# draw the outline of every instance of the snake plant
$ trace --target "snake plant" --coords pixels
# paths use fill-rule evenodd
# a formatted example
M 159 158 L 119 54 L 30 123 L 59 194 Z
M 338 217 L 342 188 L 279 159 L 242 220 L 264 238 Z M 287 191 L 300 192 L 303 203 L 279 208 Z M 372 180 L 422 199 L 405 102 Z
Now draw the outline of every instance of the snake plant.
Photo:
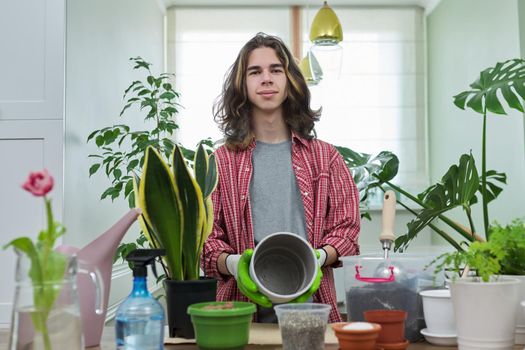
M 213 207 L 210 196 L 217 185 L 218 179 L 217 169 L 214 156 L 209 156 L 201 144 L 195 153 L 193 164 L 193 172 L 189 168 L 180 148 L 176 146 L 171 154 L 169 164 L 154 147 L 147 147 L 142 175 L 138 187 L 138 204 L 143 212 L 142 228 L 152 245 L 164 248 L 166 252 L 164 263 L 166 278 L 174 280 L 195 280 L 199 278 L 199 263 L 204 242 L 211 232 L 213 223 Z

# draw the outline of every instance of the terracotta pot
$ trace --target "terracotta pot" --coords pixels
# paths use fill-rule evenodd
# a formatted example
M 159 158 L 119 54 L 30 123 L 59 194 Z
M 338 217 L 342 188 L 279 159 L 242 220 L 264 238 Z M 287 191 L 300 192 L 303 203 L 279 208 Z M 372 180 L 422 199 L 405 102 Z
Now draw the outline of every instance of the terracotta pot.
M 407 317 L 407 312 L 402 310 L 368 310 L 363 313 L 365 320 L 369 322 L 381 325 L 381 329 L 377 341 L 378 344 L 404 344 L 406 340 L 405 337 L 405 321 Z
M 340 350 L 372 350 L 376 349 L 376 340 L 381 329 L 380 325 L 372 323 L 368 323 L 373 327 L 370 329 L 343 329 L 346 325 L 358 323 L 362 324 L 365 322 L 349 322 L 351 323 L 342 322 L 340 323 L 330 324 L 339 342 Z
M 397 343 L 378 343 L 375 345 L 379 348 L 377 349 L 388 350 L 403 350 L 407 349 L 410 343 L 408 340 L 405 341 Z

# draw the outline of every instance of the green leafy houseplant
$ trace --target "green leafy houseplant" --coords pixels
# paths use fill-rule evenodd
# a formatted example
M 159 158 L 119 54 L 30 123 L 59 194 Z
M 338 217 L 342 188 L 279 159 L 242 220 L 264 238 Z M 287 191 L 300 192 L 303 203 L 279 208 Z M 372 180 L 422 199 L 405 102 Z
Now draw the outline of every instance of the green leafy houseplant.
M 176 144 L 172 140 L 173 134 L 178 127 L 173 118 L 177 114 L 179 105 L 176 101 L 179 96 L 170 82 L 171 75 L 166 73 L 156 76 L 150 71 L 151 64 L 139 57 L 129 59 L 134 63 L 133 69 L 140 69 L 145 70 L 147 75 L 145 81 L 135 80 L 124 92 L 125 105 L 120 113 L 120 117 L 124 116 L 126 111 L 133 106 L 137 106 L 141 111 L 146 110 L 144 121 L 145 126 L 153 124 L 152 130 L 132 130 L 127 124 L 119 124 L 93 131 L 87 138 L 87 142 L 94 141 L 101 153 L 88 155 L 96 160 L 89 169 L 90 176 L 103 169 L 112 184 L 101 194 L 101 199 L 109 197 L 113 200 L 123 194 L 128 199 L 130 207 L 134 207 L 133 184 L 133 178 L 140 174 L 144 160 L 145 151 L 148 146 L 153 146 L 167 157 L 171 154 Z
M 436 261 L 441 260 L 440 264 L 436 267 L 437 272 L 450 266 L 459 276 L 462 272 L 462 268 L 466 266 L 476 271 L 480 279 L 485 282 L 489 282 L 494 275 L 525 275 L 525 224 L 522 219 L 516 219 L 510 225 L 502 226 L 497 223 L 491 226 L 490 241 L 486 242 L 473 242 L 466 251 L 445 254 L 437 258 Z
M 56 240 L 65 233 L 64 226 L 54 221 L 51 203 L 51 199 L 47 198 L 47 194 L 52 190 L 54 181 L 52 177 L 46 170 L 32 172 L 27 180 L 23 185 L 24 189 L 38 197 L 43 197 L 45 204 L 47 223 L 46 229 L 41 230 L 35 243 L 28 237 L 19 237 L 6 244 L 4 248 L 12 247 L 29 258 L 31 263 L 29 274 L 33 289 L 33 297 L 34 309 L 31 313 L 31 319 L 35 332 L 41 334 L 45 350 L 51 350 L 52 346 L 47 323 L 49 315 L 60 292 L 60 288 L 56 288 L 63 279 L 66 266 L 66 256 L 53 250 Z
M 163 265 L 166 277 L 172 281 L 195 280 L 199 278 L 199 268 L 200 258 L 204 242 L 211 232 L 213 225 L 213 207 L 210 196 L 216 187 L 218 180 L 217 168 L 213 154 L 210 158 L 201 144 L 195 153 L 193 164 L 194 174 L 192 174 L 180 149 L 177 145 L 170 156 L 170 163 L 166 162 L 158 151 L 153 147 L 147 147 L 144 167 L 138 190 L 138 204 L 143 212 L 143 231 L 148 232 L 147 236 L 153 246 L 165 248 L 166 252 Z
M 87 138 L 87 142 L 94 142 L 100 152 L 88 155 L 95 160 L 89 170 L 89 177 L 102 170 L 112 184 L 102 193 L 101 199 L 110 198 L 112 201 L 121 196 L 127 198 L 130 209 L 135 207 L 135 189 L 134 182 L 142 172 L 147 147 L 152 147 L 167 158 L 171 155 L 176 145 L 174 141 L 174 132 L 179 128 L 174 119 L 180 107 L 178 103 L 179 93 L 175 91 L 171 82 L 172 74 L 163 73 L 159 75 L 154 75 L 151 70 L 151 65 L 140 57 L 130 58 L 133 63 L 133 69 L 144 71 L 146 79 L 133 81 L 126 89 L 123 97 L 126 102 L 120 113 L 120 117 L 125 117 L 127 111 L 134 106 L 146 113 L 144 120 L 145 130 L 133 130 L 124 123 L 103 128 L 92 132 Z M 148 238 L 142 232 L 135 242 L 119 244 L 114 261 L 124 258 L 131 251 L 146 244 Z M 194 152 L 179 145 L 181 151 L 187 159 L 193 159 Z M 211 139 L 206 139 L 200 143 L 212 147 Z
M 397 173 L 398 158 L 390 152 L 383 152 L 376 157 L 362 153 L 358 153 L 343 147 L 338 148 L 347 163 L 353 172 L 358 188 L 365 193 L 361 198 L 365 200 L 367 192 L 376 187 L 384 191 L 387 186 L 403 195 L 408 200 L 420 208 L 419 210 L 413 209 L 403 202 L 398 203 L 416 217 L 407 224 L 407 232 L 396 239 L 396 250 L 405 250 L 422 229 L 428 226 L 454 247 L 460 253 L 466 251 L 465 247 L 474 243 L 472 250 L 479 257 L 482 251 L 494 251 L 481 244 L 491 240 L 491 234 L 499 231 L 491 229 L 489 222 L 488 203 L 496 199 L 502 190 L 501 185 L 506 183 L 506 174 L 492 170 L 487 170 L 486 152 L 487 126 L 487 113 L 506 114 L 498 93 L 502 96 L 510 108 L 523 113 L 524 109 L 521 100 L 525 99 L 525 61 L 521 59 L 512 59 L 498 64 L 482 71 L 478 79 L 470 85 L 471 89 L 454 96 L 454 104 L 462 109 L 469 108 L 481 114 L 483 119 L 481 172 L 477 169 L 474 157 L 471 153 L 461 155 L 458 163 L 451 166 L 438 183 L 431 186 L 418 195 L 413 195 L 391 181 Z M 472 207 L 477 201 L 480 196 L 483 207 L 483 228 L 482 232 L 476 230 L 472 217 Z M 455 208 L 462 208 L 466 214 L 468 226 L 460 224 L 447 217 L 446 213 Z M 435 219 L 439 219 L 450 228 L 461 235 L 461 241 L 453 238 L 446 230 L 435 225 Z M 461 259 L 459 255 L 448 259 Z

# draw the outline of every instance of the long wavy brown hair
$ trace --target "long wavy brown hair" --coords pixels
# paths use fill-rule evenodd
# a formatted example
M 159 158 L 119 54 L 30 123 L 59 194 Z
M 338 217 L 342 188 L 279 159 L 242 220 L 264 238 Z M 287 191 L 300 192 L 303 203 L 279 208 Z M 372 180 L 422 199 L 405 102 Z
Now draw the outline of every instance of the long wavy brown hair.
M 310 93 L 305 80 L 292 54 L 280 38 L 262 33 L 258 34 L 247 42 L 240 51 L 234 63 L 227 72 L 223 87 L 222 92 L 214 106 L 213 111 L 215 120 L 219 125 L 225 137 L 225 144 L 229 149 L 240 150 L 246 149 L 253 139 L 253 134 L 250 127 L 250 121 L 252 109 L 252 105 L 248 98 L 246 83 L 246 74 L 248 59 L 251 52 L 257 48 L 266 47 L 273 48 L 284 68 L 288 83 L 288 89 L 287 97 L 283 103 L 283 114 L 284 120 L 288 127 L 303 138 L 309 139 L 313 138 L 314 123 L 319 120 L 321 109 L 313 111 L 310 107 Z

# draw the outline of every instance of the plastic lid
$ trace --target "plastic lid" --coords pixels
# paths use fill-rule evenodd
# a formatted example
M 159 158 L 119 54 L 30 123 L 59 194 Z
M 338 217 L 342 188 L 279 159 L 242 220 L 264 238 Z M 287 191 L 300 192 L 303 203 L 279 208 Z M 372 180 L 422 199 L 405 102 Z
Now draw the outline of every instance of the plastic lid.
M 256 310 L 255 304 L 248 302 L 235 301 L 231 302 L 220 302 L 214 301 L 212 302 L 206 302 L 193 304 L 189 306 L 187 312 L 191 315 L 209 317 L 234 316 L 240 316 L 244 315 L 253 314 Z M 233 304 L 233 308 L 221 308 L 230 305 L 228 304 Z

